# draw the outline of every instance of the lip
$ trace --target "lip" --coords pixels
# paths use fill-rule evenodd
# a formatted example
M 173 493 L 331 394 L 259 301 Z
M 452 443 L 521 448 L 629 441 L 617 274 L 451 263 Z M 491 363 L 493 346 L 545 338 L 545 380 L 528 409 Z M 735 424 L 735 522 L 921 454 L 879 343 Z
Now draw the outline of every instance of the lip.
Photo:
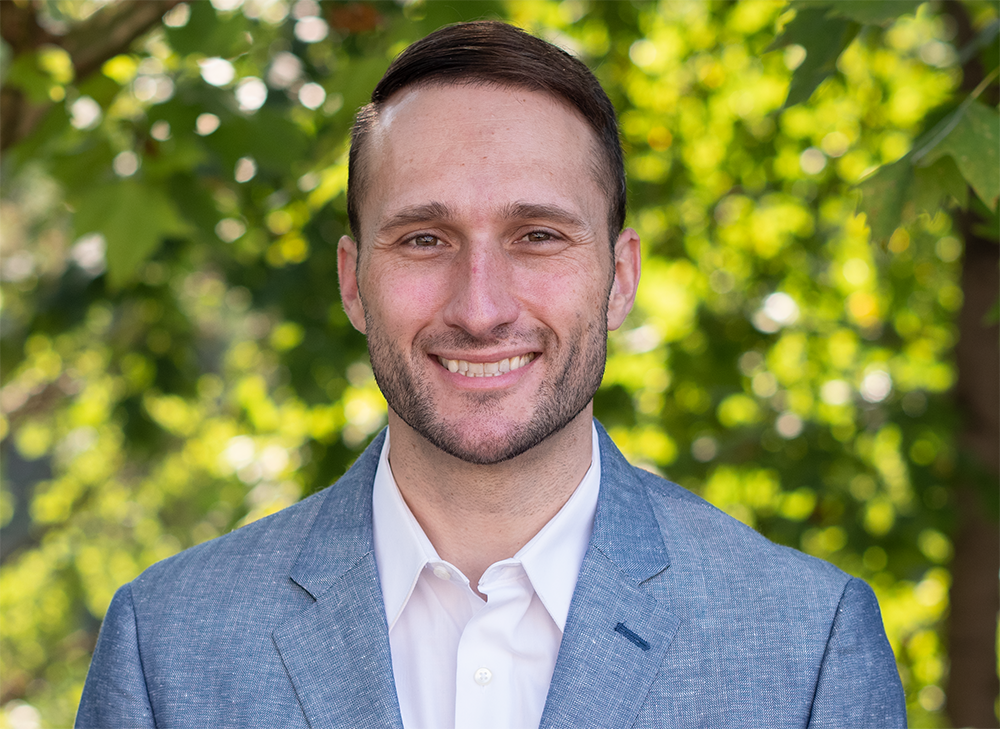
M 480 352 L 473 356 L 464 356 L 460 355 L 448 357 L 438 353 L 432 353 L 428 356 L 436 366 L 436 370 L 443 373 L 450 381 L 465 387 L 472 387 L 476 389 L 507 385 L 524 375 L 531 365 L 541 356 L 541 352 L 521 350 L 515 353 L 484 354 Z M 449 360 L 468 365 L 499 365 L 498 370 L 503 367 L 500 362 L 507 364 L 512 359 L 522 359 L 531 357 L 525 362 L 512 369 L 481 374 L 477 376 L 470 376 L 461 371 L 452 371 L 441 359 Z
M 530 355 L 540 356 L 541 352 L 537 350 L 521 348 L 516 350 L 480 351 L 473 353 L 452 352 L 442 351 L 432 351 L 427 354 L 435 359 L 442 357 L 446 359 L 463 360 L 478 363 L 495 362 L 507 358 Z

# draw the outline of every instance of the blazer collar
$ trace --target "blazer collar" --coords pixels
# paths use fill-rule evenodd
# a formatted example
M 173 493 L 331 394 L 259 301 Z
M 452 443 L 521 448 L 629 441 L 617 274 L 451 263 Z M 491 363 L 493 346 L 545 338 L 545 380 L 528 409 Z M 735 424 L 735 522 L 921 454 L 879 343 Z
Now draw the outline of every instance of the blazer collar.
M 372 534 L 372 484 L 384 435 L 379 435 L 346 474 L 327 490 L 314 523 L 289 577 L 317 601 L 278 627 L 272 636 L 310 727 L 391 727 L 403 729 L 393 678 L 387 626 L 374 553 Z
M 344 476 L 326 490 L 324 500 L 297 560 L 290 573 L 290 578 L 317 600 L 350 569 L 366 556 L 374 552 L 372 529 L 372 487 L 385 434 L 384 429 L 371 443 Z
M 669 567 L 670 559 L 645 488 L 635 475 L 635 467 L 628 463 L 599 422 L 597 426 L 601 452 L 601 487 L 590 548 L 601 553 L 634 581 L 639 584 Z
M 601 489 L 592 538 L 578 580 L 540 726 L 546 728 L 579 726 L 583 723 L 597 723 L 603 726 L 631 726 L 663 666 L 668 649 L 682 621 L 670 610 L 668 580 L 670 562 L 659 525 L 643 483 L 599 425 L 602 465 Z

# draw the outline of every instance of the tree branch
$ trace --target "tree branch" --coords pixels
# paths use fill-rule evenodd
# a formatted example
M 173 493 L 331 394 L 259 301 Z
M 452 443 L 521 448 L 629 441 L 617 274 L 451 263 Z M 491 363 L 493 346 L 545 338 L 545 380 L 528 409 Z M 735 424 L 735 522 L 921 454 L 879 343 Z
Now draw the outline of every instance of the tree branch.
M 71 55 L 77 79 L 85 77 L 99 68 L 104 62 L 126 50 L 135 39 L 161 20 L 164 14 L 182 0 L 131 0 L 128 2 L 106 6 L 62 38 L 61 46 Z
M 15 56 L 33 50 L 42 44 L 57 42 L 58 39 L 47 32 L 38 23 L 34 8 L 31 4 L 20 2 L 9 2 L 4 5 L 3 12 L 0 16 L 0 37 L 10 45 Z
M 12 144 L 27 136 L 40 122 L 51 104 L 44 104 L 32 103 L 19 88 L 4 86 L 0 92 L 0 151 L 4 150 Z
M 59 45 L 70 54 L 77 82 L 95 72 L 107 60 L 127 50 L 133 41 L 161 20 L 164 13 L 182 0 L 129 0 L 106 6 L 62 36 L 54 36 L 40 27 L 33 4 L 6 3 L 0 19 L 0 34 L 13 50 L 15 57 L 34 50 L 44 44 Z M 5 85 L 2 91 L 3 108 L 0 112 L 0 150 L 5 149 L 28 136 L 39 124 L 52 104 L 48 102 L 33 102 L 26 98 L 22 90 Z
M 951 18 L 955 25 L 956 32 L 955 45 L 960 49 L 966 47 L 976 39 L 976 34 L 967 10 L 960 0 L 946 0 L 942 6 L 942 11 Z M 982 64 L 977 55 L 973 55 L 963 66 L 962 90 L 968 92 L 975 88 L 984 77 Z

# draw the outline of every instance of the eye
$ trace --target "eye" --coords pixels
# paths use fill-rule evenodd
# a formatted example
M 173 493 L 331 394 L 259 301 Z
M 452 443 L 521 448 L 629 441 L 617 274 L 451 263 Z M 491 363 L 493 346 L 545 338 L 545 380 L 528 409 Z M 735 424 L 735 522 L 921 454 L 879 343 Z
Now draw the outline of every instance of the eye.
M 524 238 L 528 242 L 544 242 L 555 239 L 553 235 L 545 231 L 533 231 L 526 234 Z
M 441 242 L 439 238 L 433 235 L 427 234 L 422 234 L 409 239 L 407 242 L 411 245 L 417 248 L 430 248 L 438 246 Z

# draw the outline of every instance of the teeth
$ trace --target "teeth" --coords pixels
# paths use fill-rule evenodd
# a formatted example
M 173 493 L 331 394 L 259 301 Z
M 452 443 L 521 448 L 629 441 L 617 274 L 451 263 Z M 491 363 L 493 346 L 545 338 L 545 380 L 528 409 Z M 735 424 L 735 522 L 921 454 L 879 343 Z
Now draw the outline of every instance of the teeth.
M 536 357 L 535 353 L 530 353 L 525 355 L 506 358 L 497 362 L 478 363 L 461 360 L 454 360 L 438 357 L 439 363 L 453 373 L 459 373 L 468 377 L 492 377 L 516 370 L 531 362 Z

